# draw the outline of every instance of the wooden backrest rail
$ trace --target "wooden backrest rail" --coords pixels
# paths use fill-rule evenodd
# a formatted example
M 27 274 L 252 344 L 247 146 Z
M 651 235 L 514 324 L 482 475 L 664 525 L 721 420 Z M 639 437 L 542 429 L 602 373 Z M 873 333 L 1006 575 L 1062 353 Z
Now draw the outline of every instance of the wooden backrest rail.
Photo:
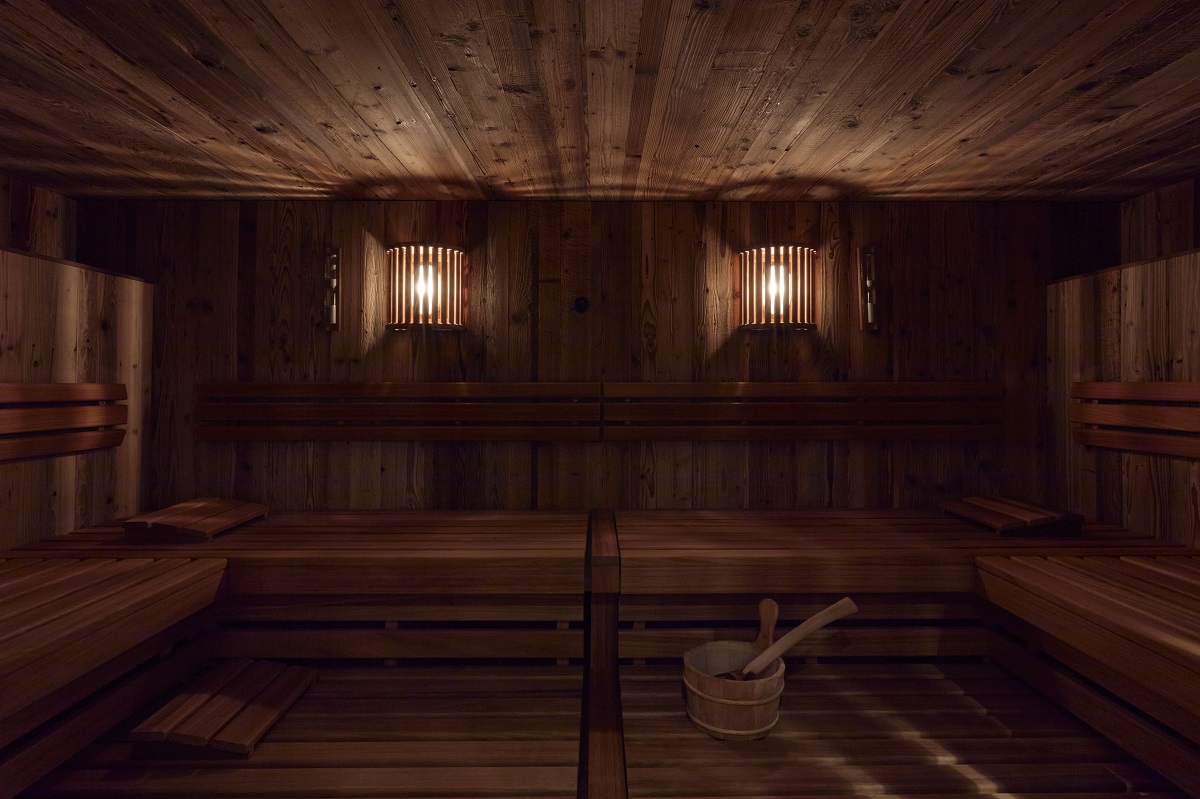
M 994 382 L 714 383 L 648 382 L 482 383 L 414 383 L 214 384 L 197 386 L 197 437 L 208 441 L 393 440 L 612 441 L 675 440 L 963 440 L 1000 438 L 1004 413 L 1002 385 Z
M 999 439 L 1003 416 L 1003 386 L 993 382 L 781 382 L 757 383 L 605 382 L 604 387 L 604 439 L 609 440 L 910 440 Z
M 119 427 L 128 422 L 128 407 L 118 403 L 128 398 L 124 384 L 62 383 L 58 384 L 0 383 L 0 462 L 64 455 L 117 446 L 123 441 L 125 431 Z
M 1093 383 L 1075 383 L 1072 388 L 1069 416 L 1075 441 L 1081 445 L 1168 456 L 1200 459 L 1200 382 L 1097 382 Z
M 597 440 L 600 420 L 599 383 L 333 383 L 287 384 L 234 383 L 197 386 L 197 437 L 211 441 L 285 441 L 490 440 L 494 441 Z

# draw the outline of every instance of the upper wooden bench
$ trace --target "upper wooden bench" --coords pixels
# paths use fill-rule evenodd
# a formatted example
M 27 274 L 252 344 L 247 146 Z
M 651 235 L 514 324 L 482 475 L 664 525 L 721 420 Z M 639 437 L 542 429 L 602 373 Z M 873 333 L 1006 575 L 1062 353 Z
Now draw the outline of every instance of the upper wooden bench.
M 1069 416 L 1075 441 L 1081 445 L 1167 456 L 1200 459 L 1200 382 L 1090 382 L 1072 384 Z
M 322 511 L 314 512 L 276 512 L 207 540 L 133 541 L 119 522 L 21 548 L 29 555 L 135 557 L 219 557 L 228 560 L 224 593 L 215 613 L 221 624 L 213 639 L 215 655 L 240 658 L 371 659 L 447 658 L 513 659 L 581 657 L 587 514 L 579 512 L 531 511 Z
M 1007 615 L 1000 619 L 1007 631 L 1025 642 L 1027 650 L 1000 639 L 990 653 L 1031 682 L 1051 693 L 1130 751 L 1196 795 L 1200 795 L 1200 555 L 1129 555 L 1101 557 L 988 556 L 977 559 L 980 594 Z M 1110 692 L 1155 720 L 1151 722 L 1104 701 L 1090 684 L 1075 679 L 1075 673 Z M 1069 670 L 1057 670 L 1060 662 Z
M 294 384 L 228 383 L 197 386 L 196 422 L 198 439 L 210 441 L 333 441 L 454 440 L 474 441 L 811 440 L 971 440 L 1000 438 L 1004 411 L 1002 385 L 994 382 L 557 382 L 535 383 L 464 382 L 460 383 L 328 383 Z
M 62 558 L 12 557 L 7 552 L 0 568 L 0 704 L 0 796 L 11 796 L 88 742 L 127 712 L 153 688 L 162 689 L 158 682 L 114 689 L 119 699 L 102 700 L 99 710 L 75 710 L 78 704 L 170 646 L 184 634 L 178 625 L 215 602 L 226 562 L 216 558 Z M 68 717 L 42 731 L 40 727 L 65 712 Z
M 124 384 L 64 383 L 0 383 L 0 462 L 65 455 L 119 446 L 126 433 L 120 426 L 128 422 L 128 407 L 117 403 L 128 399 Z

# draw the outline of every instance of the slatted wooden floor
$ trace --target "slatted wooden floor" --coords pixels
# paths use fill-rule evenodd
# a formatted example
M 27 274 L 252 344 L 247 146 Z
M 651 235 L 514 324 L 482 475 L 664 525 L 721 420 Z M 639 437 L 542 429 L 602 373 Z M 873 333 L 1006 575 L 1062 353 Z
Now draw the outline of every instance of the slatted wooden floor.
M 249 797 L 494 797 L 575 797 L 579 748 L 581 670 L 576 667 L 471 667 L 323 669 L 319 678 L 265 737 L 249 760 L 136 761 L 122 734 L 156 708 L 146 708 L 122 727 L 29 790 L 23 797 L 170 797 L 186 799 Z
M 720 742 L 696 731 L 687 719 L 680 694 L 680 674 L 676 667 L 629 666 L 622 669 L 622 696 L 630 797 L 737 797 L 895 795 L 992 796 L 1011 794 L 1075 799 L 1126 796 L 1184 797 L 1173 786 L 995 665 L 980 663 L 908 664 L 886 663 L 791 666 L 778 726 L 762 741 Z

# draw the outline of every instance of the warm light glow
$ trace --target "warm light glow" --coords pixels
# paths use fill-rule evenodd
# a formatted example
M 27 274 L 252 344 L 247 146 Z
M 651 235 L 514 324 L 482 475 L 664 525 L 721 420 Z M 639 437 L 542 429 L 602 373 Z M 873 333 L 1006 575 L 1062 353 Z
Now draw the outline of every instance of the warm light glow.
M 814 314 L 813 285 L 816 251 L 804 245 L 759 247 L 741 253 L 741 326 L 757 328 L 784 327 L 803 329 L 815 329 Z
M 432 245 L 405 244 L 393 246 L 387 250 L 388 281 L 387 314 L 387 328 L 398 329 L 416 326 L 458 327 L 463 325 L 464 285 L 464 254 L 461 249 Z

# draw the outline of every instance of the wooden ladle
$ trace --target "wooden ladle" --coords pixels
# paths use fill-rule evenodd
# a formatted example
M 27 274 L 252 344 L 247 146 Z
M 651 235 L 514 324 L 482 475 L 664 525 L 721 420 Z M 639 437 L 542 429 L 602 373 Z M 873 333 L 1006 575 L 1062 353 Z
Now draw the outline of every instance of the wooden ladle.
M 845 597 L 832 605 L 815 614 L 786 634 L 754 658 L 740 670 L 724 673 L 716 676 L 737 681 L 752 679 L 757 673 L 789 650 L 804 638 L 832 622 L 857 612 L 857 606 L 849 597 Z
M 774 642 L 774 630 L 778 619 L 779 607 L 775 600 L 765 597 L 758 605 L 759 618 L 760 624 L 758 637 L 752 642 L 755 649 L 760 652 L 768 648 Z

